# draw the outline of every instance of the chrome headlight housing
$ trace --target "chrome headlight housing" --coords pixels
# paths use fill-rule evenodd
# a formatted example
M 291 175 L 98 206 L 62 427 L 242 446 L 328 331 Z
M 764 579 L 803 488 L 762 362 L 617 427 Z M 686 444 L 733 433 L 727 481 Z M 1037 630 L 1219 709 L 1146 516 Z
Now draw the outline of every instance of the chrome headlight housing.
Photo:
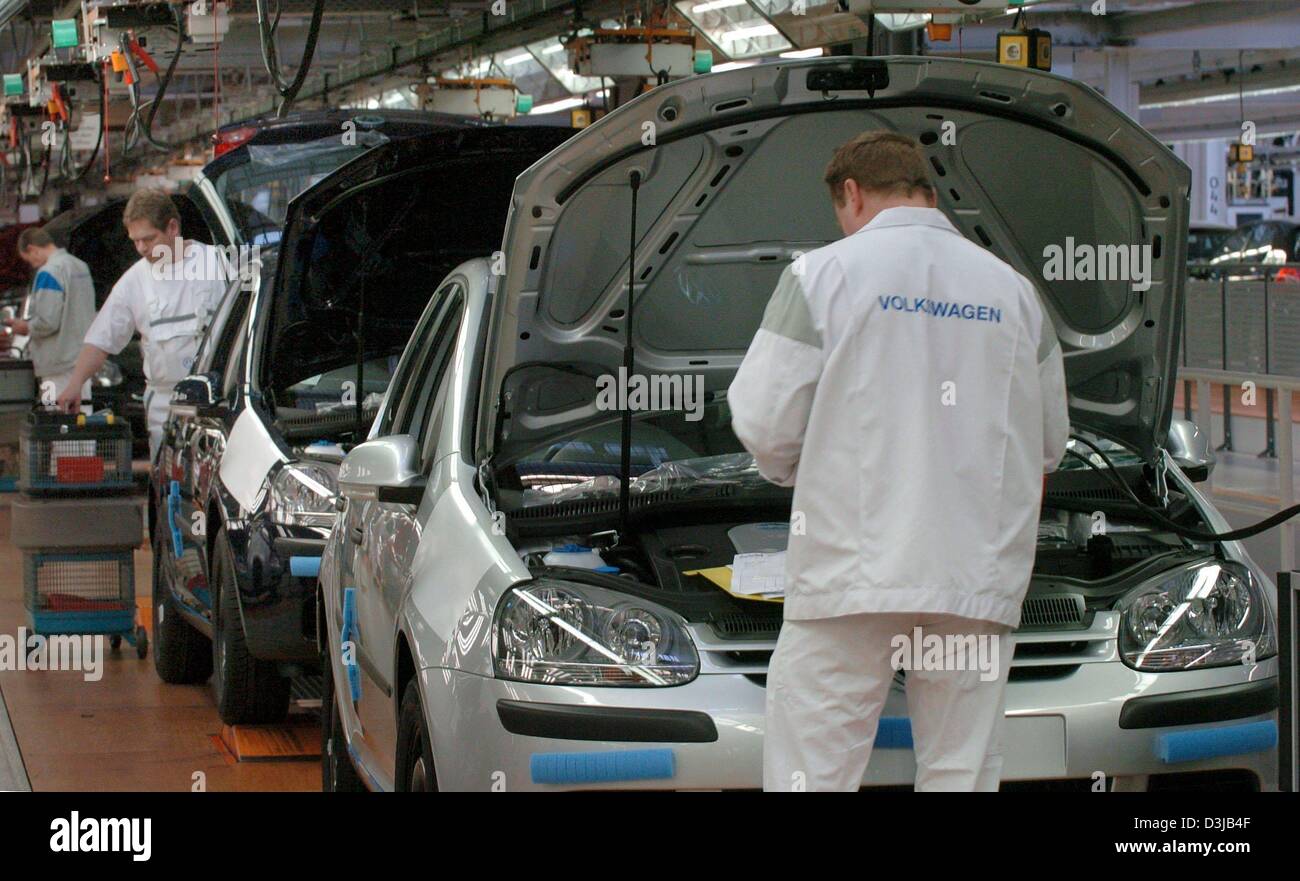
M 336 471 L 319 464 L 296 462 L 287 464 L 280 468 L 271 479 L 268 495 L 267 512 L 273 522 L 284 525 L 316 526 L 330 529 L 338 515 L 333 503 L 337 493 Z
M 1115 608 L 1121 612 L 1119 647 L 1124 662 L 1135 669 L 1150 671 L 1182 670 L 1250 663 L 1275 655 L 1277 648 L 1270 608 L 1260 585 L 1247 567 L 1236 562 L 1214 562 L 1195 565 L 1140 587 L 1125 596 Z
M 541 578 L 509 589 L 498 606 L 493 627 L 493 652 L 495 672 L 499 678 L 550 684 L 642 687 L 681 685 L 695 678 L 699 670 L 698 654 L 681 616 L 654 603 L 608 589 Z

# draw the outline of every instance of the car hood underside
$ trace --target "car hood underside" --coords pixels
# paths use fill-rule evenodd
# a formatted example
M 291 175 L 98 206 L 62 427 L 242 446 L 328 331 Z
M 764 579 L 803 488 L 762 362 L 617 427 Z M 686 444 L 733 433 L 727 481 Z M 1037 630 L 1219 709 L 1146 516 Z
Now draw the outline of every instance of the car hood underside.
M 782 269 L 800 253 L 840 238 L 822 175 L 835 147 L 867 129 L 891 129 L 911 135 L 923 144 L 942 210 L 965 235 L 1010 263 L 1035 283 L 1065 351 L 1072 424 L 1119 441 L 1150 460 L 1164 441 L 1170 416 L 1181 314 L 1189 172 L 1173 154 L 1089 88 L 1049 74 L 975 62 L 921 58 L 825 59 L 740 69 L 662 86 L 596 123 L 519 177 L 506 236 L 507 271 L 495 307 L 494 347 L 483 392 L 481 453 L 490 453 L 505 379 L 520 363 L 584 363 L 617 369 L 625 345 L 632 171 L 640 172 L 636 227 L 634 348 L 639 372 L 702 375 L 708 391 L 725 390 L 738 368 Z M 590 409 L 533 414 L 548 432 L 568 419 L 586 419 Z M 1073 272 L 1080 247 L 1094 249 L 1093 279 Z M 1064 262 L 1048 265 L 1055 246 Z

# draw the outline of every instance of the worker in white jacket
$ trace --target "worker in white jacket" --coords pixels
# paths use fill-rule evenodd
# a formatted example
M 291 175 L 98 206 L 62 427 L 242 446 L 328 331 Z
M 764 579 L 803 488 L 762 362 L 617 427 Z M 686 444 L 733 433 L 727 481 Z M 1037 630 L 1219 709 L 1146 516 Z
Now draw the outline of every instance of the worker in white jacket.
M 1029 279 L 960 233 L 939 209 L 919 145 L 896 132 L 868 132 L 840 147 L 825 173 L 844 238 L 800 257 L 784 271 L 728 395 L 735 431 L 768 481 L 793 488 L 794 523 L 788 549 L 784 623 L 768 673 L 763 785 L 769 790 L 853 790 L 861 784 L 896 666 L 904 668 L 919 790 L 993 790 L 1001 774 L 1000 737 L 1010 653 L 1006 635 L 1017 626 L 1034 559 L 1043 474 L 1057 467 L 1069 431 L 1062 359 L 1057 337 Z M 924 654 L 912 648 L 918 640 L 945 652 Z
M 120 352 L 136 332 L 140 332 L 146 382 L 145 407 L 149 433 L 151 461 L 158 450 L 174 384 L 190 374 L 201 338 L 233 279 L 237 278 L 213 247 L 183 239 L 179 214 L 169 195 L 159 190 L 139 190 L 132 195 L 124 209 L 123 223 L 141 259 L 122 274 L 88 331 L 73 373 L 73 386 L 96 373 L 108 356 Z M 75 404 L 67 391 L 57 400 L 60 407 L 71 410 Z

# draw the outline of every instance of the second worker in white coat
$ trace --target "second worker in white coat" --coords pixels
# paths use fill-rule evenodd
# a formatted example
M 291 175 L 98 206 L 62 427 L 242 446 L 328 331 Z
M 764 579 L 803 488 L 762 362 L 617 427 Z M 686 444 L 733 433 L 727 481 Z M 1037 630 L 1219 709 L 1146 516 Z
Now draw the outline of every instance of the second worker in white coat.
M 728 395 L 735 431 L 768 481 L 794 487 L 793 508 L 805 527 L 790 537 L 783 625 L 768 672 L 763 786 L 768 790 L 855 790 L 864 780 L 881 713 L 902 657 L 919 790 L 997 790 L 1000 777 L 1004 696 L 1011 656 L 1008 634 L 1017 624 L 1032 570 L 1044 471 L 1054 470 L 1065 450 L 1068 423 L 1061 350 L 1032 284 L 1013 268 L 962 235 L 938 208 L 923 154 L 914 140 L 892 132 L 866 132 L 838 149 L 825 174 L 844 239 L 805 254 L 784 271 Z M 950 652 L 913 665 L 915 641 L 987 651 L 987 664 Z
M 173 387 L 192 372 L 194 358 L 204 331 L 229 287 L 228 272 L 214 247 L 183 239 L 180 216 L 170 196 L 161 191 L 144 189 L 133 193 L 125 208 L 122 221 L 141 259 L 129 268 L 116 283 L 86 335 L 68 387 L 75 390 L 101 367 L 107 357 L 119 353 L 139 331 L 146 379 L 145 409 L 148 423 L 151 461 L 158 449 Z M 74 395 L 65 391 L 57 403 L 65 411 L 74 407 Z

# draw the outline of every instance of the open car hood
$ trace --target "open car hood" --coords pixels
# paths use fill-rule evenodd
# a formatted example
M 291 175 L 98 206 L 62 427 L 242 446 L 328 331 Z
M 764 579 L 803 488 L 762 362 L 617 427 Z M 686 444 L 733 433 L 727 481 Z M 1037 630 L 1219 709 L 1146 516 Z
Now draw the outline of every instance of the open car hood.
M 639 170 L 634 343 L 639 372 L 703 374 L 706 390 L 729 386 L 782 270 L 796 255 L 841 237 L 821 175 L 835 148 L 866 129 L 888 128 L 917 137 L 930 161 L 941 208 L 964 234 L 1011 264 L 1035 283 L 1063 345 L 1073 425 L 1109 437 L 1152 460 L 1164 441 L 1170 418 L 1182 309 L 1190 172 L 1168 149 L 1087 86 L 1050 74 L 979 62 L 902 57 L 869 59 L 833 58 L 764 65 L 682 80 L 655 89 L 598 121 L 518 178 L 506 235 L 507 270 L 495 302 L 493 345 L 483 390 L 480 455 L 500 443 L 541 439 L 566 420 L 560 393 L 556 411 L 517 418 L 498 435 L 501 394 L 512 368 L 528 361 L 599 365 L 615 371 L 621 360 L 626 326 L 631 170 Z M 1120 268 L 1117 246 L 1149 248 L 1149 286 L 1130 277 L 1087 280 L 1048 260 L 1054 245 L 1074 270 L 1080 245 L 1098 249 L 1109 274 Z M 590 416 L 590 407 L 573 409 L 574 420 Z
M 498 248 L 515 177 L 573 133 L 565 127 L 456 127 L 376 146 L 299 195 L 290 203 L 273 284 L 259 294 L 259 327 L 255 344 L 255 386 L 272 394 L 302 380 L 357 361 L 359 327 L 364 360 L 400 355 L 425 307 L 443 278 L 461 262 L 490 254 Z

